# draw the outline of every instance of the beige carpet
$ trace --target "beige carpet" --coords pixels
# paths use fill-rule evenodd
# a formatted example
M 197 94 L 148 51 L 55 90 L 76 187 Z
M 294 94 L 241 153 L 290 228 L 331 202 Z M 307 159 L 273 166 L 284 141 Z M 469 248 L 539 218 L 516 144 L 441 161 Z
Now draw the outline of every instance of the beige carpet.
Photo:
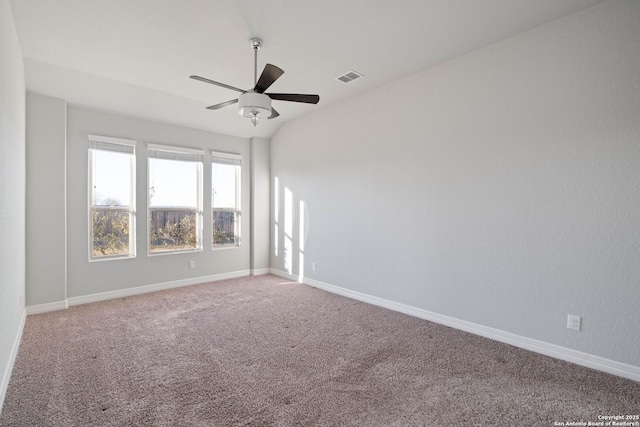
M 557 421 L 597 421 L 599 415 L 640 414 L 640 383 L 584 368 L 432 323 L 271 276 L 260 276 L 199 285 L 74 307 L 67 310 L 29 316 L 0 419 L 1 426 L 235 426 L 355 425 L 365 426 L 552 426 Z

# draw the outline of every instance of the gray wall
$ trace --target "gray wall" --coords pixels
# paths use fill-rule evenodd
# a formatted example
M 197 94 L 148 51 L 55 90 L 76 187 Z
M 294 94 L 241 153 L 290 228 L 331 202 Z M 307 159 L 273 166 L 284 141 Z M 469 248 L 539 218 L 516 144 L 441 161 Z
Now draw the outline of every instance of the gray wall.
M 252 226 L 251 233 L 252 237 L 251 258 L 251 266 L 252 274 L 263 274 L 267 272 L 270 266 L 269 252 L 270 234 L 270 216 L 269 212 L 270 190 L 270 168 L 269 170 L 270 140 L 256 137 L 251 139 L 251 156 L 252 172 L 251 176 L 252 206 Z
M 271 154 L 272 202 L 274 237 L 271 250 L 271 267 L 298 276 L 303 268 L 305 278 L 386 299 L 499 330 L 640 367 L 640 289 L 640 1 L 609 1 L 466 55 L 285 124 L 271 140 Z M 568 313 L 583 316 L 583 330 L 579 332 L 565 328 Z
M 66 299 L 151 285 L 207 280 L 220 275 L 249 274 L 251 241 L 250 231 L 252 203 L 250 191 L 252 158 L 249 140 L 188 128 L 113 114 L 67 105 L 66 101 L 30 92 L 28 96 L 27 148 L 27 207 L 27 259 L 29 270 L 27 277 L 28 306 L 52 304 L 57 308 L 65 307 Z M 206 227 L 203 251 L 151 256 L 147 255 L 147 143 L 154 143 L 199 148 L 206 150 L 204 166 L 204 220 L 207 225 L 211 222 L 210 202 L 211 192 L 209 150 L 239 153 L 243 156 L 242 197 L 242 226 L 243 245 L 239 248 L 211 249 L 210 227 Z M 88 233 L 88 134 L 137 139 L 137 205 L 136 224 L 137 256 L 132 259 L 105 260 L 89 262 Z M 255 161 L 268 168 L 268 149 L 261 148 Z M 268 236 L 258 238 L 258 244 L 267 247 Z M 195 270 L 188 267 L 191 260 L 196 262 Z M 48 215 L 45 222 L 41 214 L 45 209 Z
M 11 10 L 8 0 L 0 0 L 0 237 L 0 315 L 0 412 L 3 403 L 19 338 L 24 317 L 25 265 L 25 93 L 24 71 L 21 51 L 18 41 Z
M 27 171 L 26 233 L 27 237 L 26 250 L 26 304 L 30 306 L 66 300 L 66 115 L 66 103 L 60 99 L 29 93 L 26 101 L 27 111 L 26 155 Z
M 250 273 L 250 242 L 249 235 L 251 215 L 250 190 L 250 149 L 249 140 L 220 134 L 69 106 L 67 114 L 67 158 L 68 274 L 67 293 L 69 298 L 135 287 L 238 272 Z M 241 232 L 246 241 L 240 248 L 211 250 L 211 237 L 205 234 L 204 251 L 151 256 L 147 256 L 147 168 L 146 143 L 153 143 L 206 149 L 203 173 L 204 177 L 204 220 L 207 225 L 211 220 L 210 204 L 211 194 L 211 166 L 208 150 L 214 150 L 237 153 L 243 155 L 242 184 L 242 204 L 243 210 Z M 88 262 L 88 196 L 87 192 L 88 162 L 88 134 L 134 139 L 138 141 L 136 173 L 137 177 L 137 211 L 136 220 L 137 258 L 125 259 Z M 196 269 L 189 269 L 189 260 L 196 261 Z

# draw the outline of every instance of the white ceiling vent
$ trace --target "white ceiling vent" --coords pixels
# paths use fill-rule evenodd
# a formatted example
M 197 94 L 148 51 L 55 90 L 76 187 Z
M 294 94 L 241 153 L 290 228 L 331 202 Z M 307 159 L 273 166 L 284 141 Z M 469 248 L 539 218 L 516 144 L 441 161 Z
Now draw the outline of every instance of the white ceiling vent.
M 363 75 L 355 71 L 352 70 L 342 75 L 337 77 L 336 79 L 346 84 L 351 82 L 362 77 L 363 77 Z

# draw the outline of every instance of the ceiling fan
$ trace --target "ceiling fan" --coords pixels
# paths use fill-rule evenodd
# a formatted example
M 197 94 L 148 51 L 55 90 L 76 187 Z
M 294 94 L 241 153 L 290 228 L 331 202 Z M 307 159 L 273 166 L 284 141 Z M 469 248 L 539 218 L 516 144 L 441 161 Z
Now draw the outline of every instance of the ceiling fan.
M 266 117 L 272 119 L 280 115 L 271 105 L 271 100 L 276 100 L 305 103 L 316 104 L 319 102 L 319 96 L 306 94 L 266 93 L 264 92 L 285 72 L 278 67 L 271 64 L 267 64 L 259 78 L 257 78 L 257 52 L 262 45 L 262 41 L 258 38 L 252 38 L 249 42 L 254 51 L 254 77 L 255 85 L 253 89 L 245 90 L 195 75 L 190 76 L 192 79 L 215 85 L 240 92 L 242 94 L 236 99 L 213 105 L 205 108 L 215 110 L 238 103 L 238 110 L 239 114 L 250 119 L 255 127 L 260 118 Z

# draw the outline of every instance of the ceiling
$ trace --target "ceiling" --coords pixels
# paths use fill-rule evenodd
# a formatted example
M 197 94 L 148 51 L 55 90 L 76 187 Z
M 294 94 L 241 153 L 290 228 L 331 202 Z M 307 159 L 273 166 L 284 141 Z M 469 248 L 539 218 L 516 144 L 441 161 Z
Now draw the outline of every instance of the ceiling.
M 234 0 L 10 0 L 25 63 L 26 84 L 29 90 L 65 99 L 74 104 L 244 137 L 271 137 L 285 121 L 317 110 L 362 92 L 412 74 L 447 60 L 591 6 L 602 0 Z M 260 37 L 264 44 L 258 55 L 258 73 L 268 61 L 286 72 L 268 91 L 276 92 L 320 94 L 320 102 L 316 105 L 273 101 L 281 116 L 272 120 L 262 120 L 255 129 L 248 119 L 239 116 L 234 105 L 215 111 L 205 110 L 206 106 L 237 98 L 237 92 L 189 79 L 194 74 L 245 89 L 253 87 L 253 53 L 248 41 L 252 37 Z M 354 69 L 365 76 L 349 84 L 340 83 L 335 77 Z

